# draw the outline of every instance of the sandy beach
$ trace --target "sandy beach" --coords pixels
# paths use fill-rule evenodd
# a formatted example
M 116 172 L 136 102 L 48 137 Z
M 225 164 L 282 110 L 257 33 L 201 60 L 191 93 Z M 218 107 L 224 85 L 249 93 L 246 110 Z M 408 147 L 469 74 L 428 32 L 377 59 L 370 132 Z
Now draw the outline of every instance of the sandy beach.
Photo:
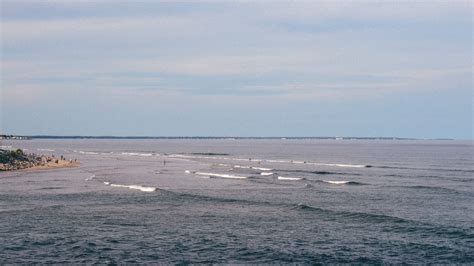
M 27 171 L 46 170 L 62 168 L 72 168 L 80 166 L 80 163 L 78 162 L 73 161 L 69 160 L 56 160 L 58 161 L 53 161 L 42 164 L 35 164 L 37 165 L 31 164 L 26 165 L 28 166 L 22 166 L 21 168 L 13 169 L 4 169 L 4 165 L 0 164 L 0 169 L 3 169 L 0 171 Z
M 57 169 L 60 168 L 72 168 L 80 166 L 80 163 L 76 161 L 68 160 L 57 160 L 57 162 L 54 162 L 54 161 L 46 163 L 42 165 L 38 165 L 27 168 L 21 169 L 18 170 L 30 171 L 41 170 Z
M 0 171 L 6 171 L 29 170 L 43 170 L 61 168 L 67 168 L 76 167 L 80 165 L 75 159 L 68 159 L 62 155 L 58 158 L 53 155 L 51 156 L 32 154 L 26 154 L 20 149 L 15 151 L 11 151 L 1 150 L 0 167 Z

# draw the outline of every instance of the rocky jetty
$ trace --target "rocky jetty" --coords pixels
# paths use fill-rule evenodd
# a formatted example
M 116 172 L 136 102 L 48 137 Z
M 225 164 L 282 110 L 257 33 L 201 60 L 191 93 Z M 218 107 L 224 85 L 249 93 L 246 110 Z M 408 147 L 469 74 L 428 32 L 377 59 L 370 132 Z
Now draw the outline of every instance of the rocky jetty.
M 0 171 L 8 171 L 24 169 L 46 169 L 53 168 L 70 167 L 74 167 L 79 165 L 76 160 L 68 160 L 62 156 L 57 159 L 54 155 L 50 156 L 33 154 L 28 154 L 24 153 L 21 149 L 13 150 L 0 150 Z

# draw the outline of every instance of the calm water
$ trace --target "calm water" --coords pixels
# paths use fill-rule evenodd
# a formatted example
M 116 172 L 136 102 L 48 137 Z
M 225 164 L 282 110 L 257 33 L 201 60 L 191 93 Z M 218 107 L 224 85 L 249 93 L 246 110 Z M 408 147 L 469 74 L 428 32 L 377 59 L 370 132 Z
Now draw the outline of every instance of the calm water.
M 4 147 L 23 148 L 28 152 L 60 155 L 81 160 L 80 168 L 43 171 L 27 171 L 0 173 L 0 263 L 139 263 L 162 262 L 216 263 L 223 262 L 254 263 L 282 262 L 441 263 L 474 263 L 474 163 L 472 142 L 452 141 L 348 141 L 312 140 L 33 140 L 3 142 Z

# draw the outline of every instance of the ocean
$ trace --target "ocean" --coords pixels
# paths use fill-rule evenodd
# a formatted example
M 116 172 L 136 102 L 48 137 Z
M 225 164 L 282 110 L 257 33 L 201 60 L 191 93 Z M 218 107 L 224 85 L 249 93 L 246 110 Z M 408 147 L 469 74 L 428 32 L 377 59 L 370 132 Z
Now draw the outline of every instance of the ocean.
M 266 263 L 474 263 L 474 151 L 472 141 L 426 140 L 370 140 L 218 139 L 97 140 L 93 139 L 4 141 L 3 148 L 21 148 L 29 153 L 62 155 L 82 162 L 79 168 L 35 171 L 0 172 L 0 264 L 17 263 Z

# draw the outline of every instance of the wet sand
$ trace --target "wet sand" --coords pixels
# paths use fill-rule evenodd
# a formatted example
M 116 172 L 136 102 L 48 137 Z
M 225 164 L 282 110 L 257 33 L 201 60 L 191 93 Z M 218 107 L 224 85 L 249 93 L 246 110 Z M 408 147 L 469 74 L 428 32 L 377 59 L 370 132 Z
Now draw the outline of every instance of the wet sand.
M 78 162 L 67 160 L 58 160 L 58 162 L 57 163 L 53 161 L 45 163 L 44 165 L 37 165 L 32 167 L 21 169 L 19 170 L 30 171 L 41 170 L 45 170 L 61 168 L 72 168 L 80 166 L 80 163 Z

